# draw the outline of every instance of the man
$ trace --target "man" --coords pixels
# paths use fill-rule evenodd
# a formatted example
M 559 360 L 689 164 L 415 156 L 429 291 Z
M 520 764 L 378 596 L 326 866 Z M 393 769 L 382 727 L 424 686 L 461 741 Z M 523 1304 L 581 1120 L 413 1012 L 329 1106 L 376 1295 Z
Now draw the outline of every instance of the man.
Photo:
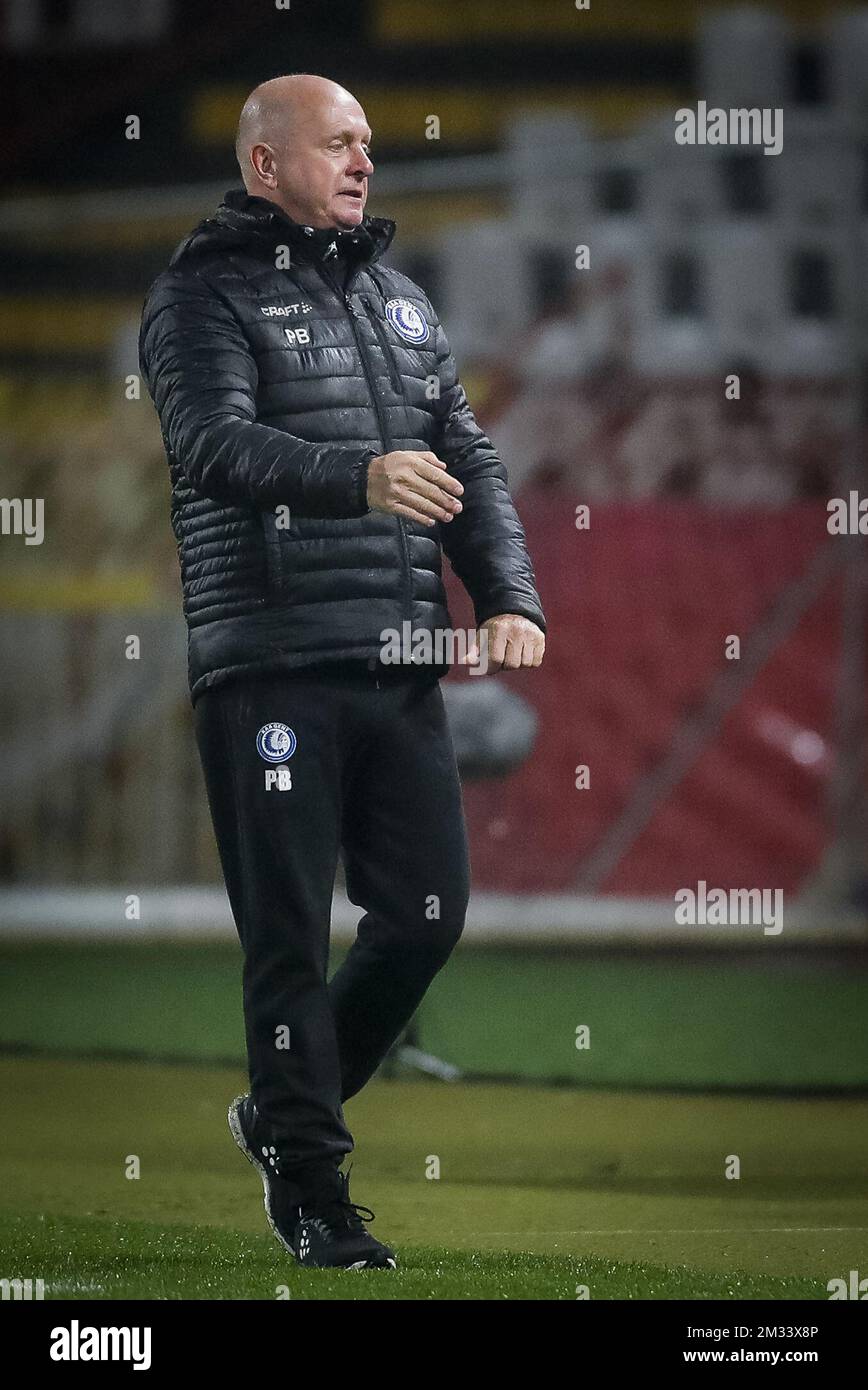
M 347 90 L 320 76 L 297 74 L 265 82 L 247 100 L 239 122 L 237 152 L 246 191 L 237 190 L 181 244 L 147 296 L 140 337 L 141 368 L 159 414 L 171 473 L 173 526 L 179 547 L 197 735 L 230 902 L 244 953 L 244 1007 L 251 1091 L 229 1107 L 231 1134 L 263 1179 L 267 1217 L 280 1242 L 303 1266 L 395 1267 L 395 1254 L 364 1229 L 373 1214 L 351 1202 L 341 1163 L 354 1146 L 341 1106 L 366 1083 L 407 1024 L 462 931 L 470 888 L 460 783 L 438 683 L 446 666 L 392 666 L 381 660 L 386 632 L 438 633 L 450 624 L 440 575 L 441 545 L 471 595 L 493 669 L 539 666 L 544 651 L 544 621 L 520 522 L 508 495 L 505 470 L 468 406 L 443 329 L 421 288 L 380 261 L 396 230 L 393 221 L 365 216 L 372 136 L 361 107 Z M 343 850 L 348 897 L 366 911 L 345 962 L 327 984 L 329 921 L 336 866 Z

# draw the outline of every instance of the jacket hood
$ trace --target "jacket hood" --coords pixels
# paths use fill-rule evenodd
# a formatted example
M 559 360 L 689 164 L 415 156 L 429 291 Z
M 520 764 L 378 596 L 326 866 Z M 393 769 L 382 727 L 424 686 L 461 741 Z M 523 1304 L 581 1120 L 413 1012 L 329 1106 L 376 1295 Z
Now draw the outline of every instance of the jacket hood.
M 372 263 L 383 255 L 395 235 L 396 223 L 390 219 L 365 216 L 361 224 L 350 231 L 335 228 L 317 229 L 295 222 L 270 200 L 249 195 L 242 187 L 229 190 L 214 215 L 201 221 L 176 247 L 170 262 L 172 268 L 190 258 L 236 249 L 260 250 L 273 260 L 275 245 L 286 244 L 302 259 L 328 261 L 341 257 Z

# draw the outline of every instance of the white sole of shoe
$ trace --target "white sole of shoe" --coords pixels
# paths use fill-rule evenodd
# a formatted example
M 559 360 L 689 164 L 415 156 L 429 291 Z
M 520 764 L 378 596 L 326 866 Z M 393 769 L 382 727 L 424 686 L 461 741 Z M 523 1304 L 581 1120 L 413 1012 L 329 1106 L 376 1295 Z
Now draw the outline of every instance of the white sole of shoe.
M 247 1097 L 241 1096 L 235 1098 L 229 1107 L 227 1117 L 231 1134 L 240 1150 L 259 1173 L 263 1184 L 263 1201 L 268 1224 L 275 1237 L 287 1252 L 299 1263 L 298 1255 L 279 1230 L 273 1218 L 270 1207 L 267 1171 L 249 1147 L 244 1136 L 238 1111 L 240 1104 Z M 397 1268 L 396 1260 L 388 1259 L 386 1266 L 374 1266 L 365 1261 L 360 1261 L 344 1267 L 350 1270 L 358 1270 L 370 1268 Z
M 281 1245 L 297 1260 L 297 1253 L 283 1236 L 276 1225 L 270 1208 L 268 1184 L 266 1170 L 249 1147 L 244 1136 L 238 1111 L 240 1103 L 246 1098 L 242 1096 L 234 1099 L 229 1108 L 227 1117 L 230 1131 L 237 1145 L 248 1160 L 260 1174 L 263 1186 L 263 1198 L 267 1221 L 272 1232 Z

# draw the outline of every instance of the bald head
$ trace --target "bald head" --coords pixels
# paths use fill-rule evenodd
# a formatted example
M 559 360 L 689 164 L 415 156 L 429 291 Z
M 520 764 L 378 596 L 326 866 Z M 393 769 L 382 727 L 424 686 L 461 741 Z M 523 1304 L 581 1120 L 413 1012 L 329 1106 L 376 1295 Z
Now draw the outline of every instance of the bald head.
M 362 107 L 351 93 L 335 82 L 316 74 L 300 73 L 275 78 L 258 85 L 246 100 L 240 115 L 236 140 L 236 154 L 247 193 L 275 201 L 291 218 L 304 224 L 349 229 L 362 221 L 367 194 L 367 179 L 373 168 L 369 156 L 371 134 Z
M 250 174 L 248 158 L 251 147 L 260 141 L 275 146 L 285 146 L 294 127 L 323 107 L 339 99 L 356 104 L 351 94 L 338 84 L 326 78 L 312 74 L 301 73 L 277 77 L 258 85 L 248 97 L 240 113 L 236 141 L 236 155 L 246 184 Z

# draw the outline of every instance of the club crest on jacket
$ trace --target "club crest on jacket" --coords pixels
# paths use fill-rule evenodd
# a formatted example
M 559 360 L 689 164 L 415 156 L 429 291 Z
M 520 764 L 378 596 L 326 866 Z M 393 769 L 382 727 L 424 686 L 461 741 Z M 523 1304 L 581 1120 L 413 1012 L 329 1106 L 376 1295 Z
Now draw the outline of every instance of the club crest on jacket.
M 415 345 L 423 343 L 429 338 L 429 326 L 423 315 L 411 301 L 405 298 L 392 298 L 386 304 L 385 309 L 388 320 L 402 338 Z

